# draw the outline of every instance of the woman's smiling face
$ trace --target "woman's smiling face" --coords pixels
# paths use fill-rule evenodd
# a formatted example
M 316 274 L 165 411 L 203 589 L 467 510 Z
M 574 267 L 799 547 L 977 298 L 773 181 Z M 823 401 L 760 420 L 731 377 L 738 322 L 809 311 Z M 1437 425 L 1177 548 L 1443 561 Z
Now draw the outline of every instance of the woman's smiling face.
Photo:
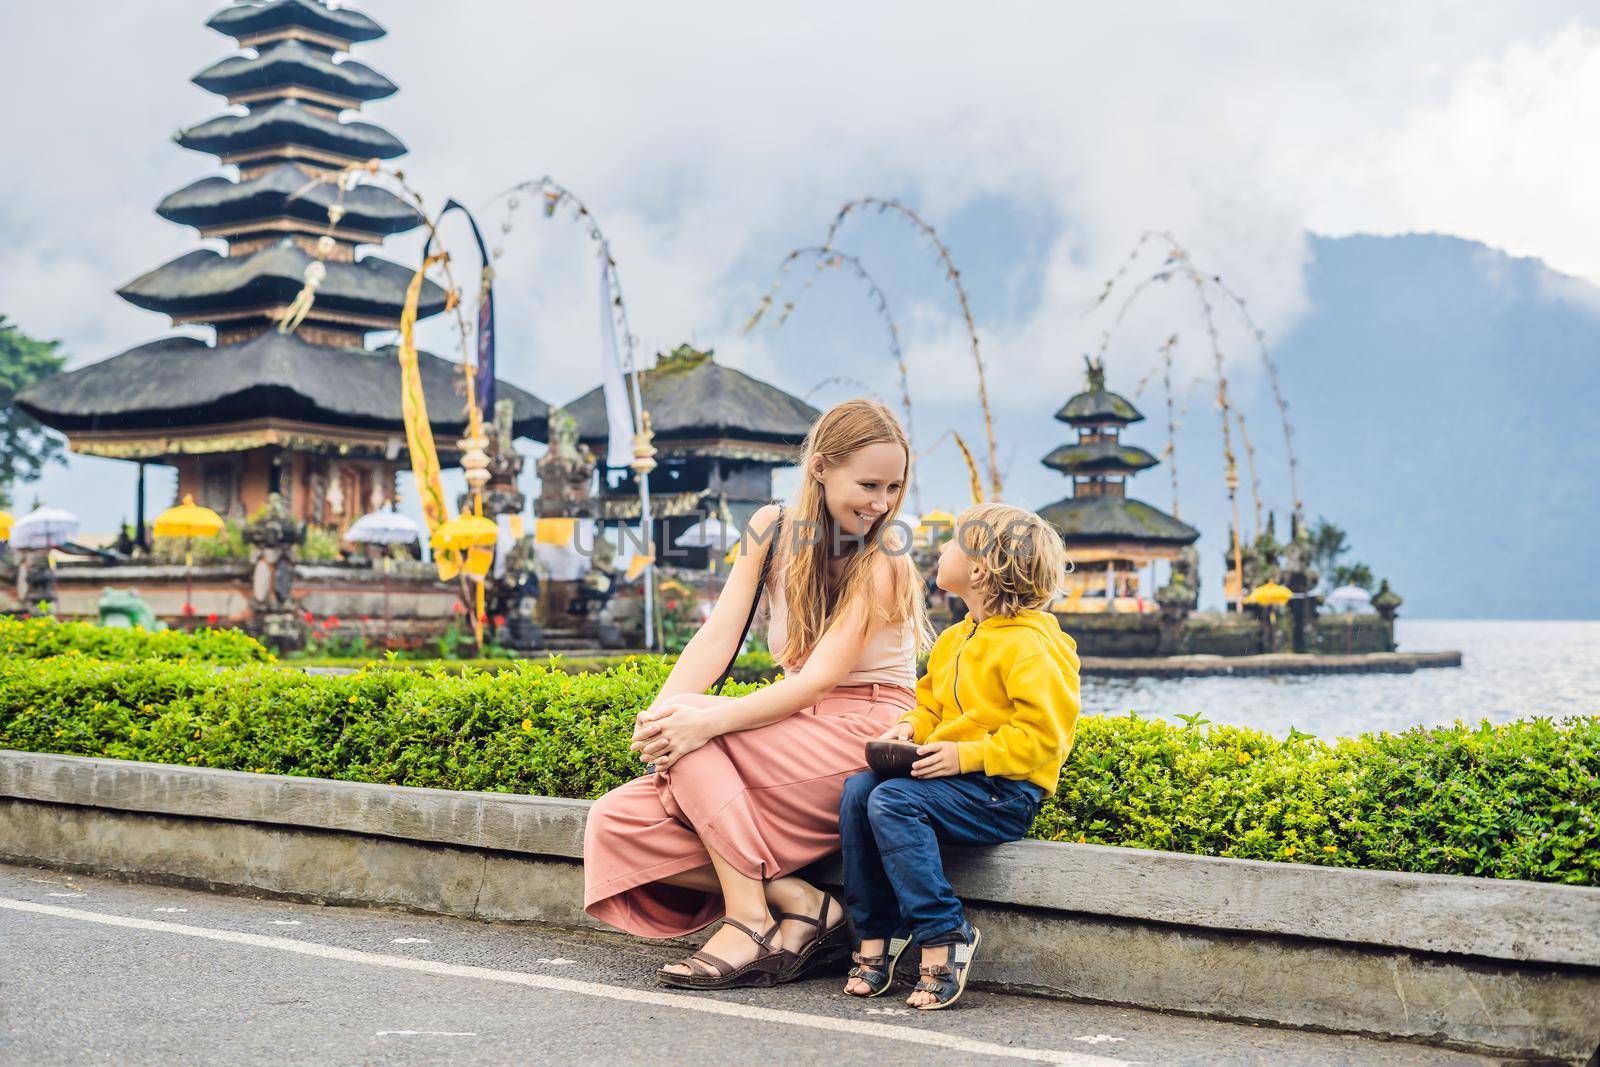
M 863 447 L 846 463 L 827 469 L 817 468 L 812 472 L 822 484 L 826 509 L 833 522 L 843 535 L 861 537 L 895 507 L 903 491 L 906 471 L 906 454 L 901 446 L 889 442 L 880 442 Z

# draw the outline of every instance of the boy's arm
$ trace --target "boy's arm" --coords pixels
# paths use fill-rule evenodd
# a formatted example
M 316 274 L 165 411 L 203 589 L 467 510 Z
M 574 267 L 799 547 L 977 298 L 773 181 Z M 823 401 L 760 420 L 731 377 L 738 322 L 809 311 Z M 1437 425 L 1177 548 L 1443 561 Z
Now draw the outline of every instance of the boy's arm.
M 1081 705 L 1077 672 L 1063 669 L 1046 651 L 1024 654 L 1012 663 L 1005 676 L 1006 693 L 1014 709 L 1011 720 L 982 739 L 957 743 L 961 773 L 982 772 L 993 776 L 1022 777 L 1053 761 L 1059 766 L 1070 750 Z

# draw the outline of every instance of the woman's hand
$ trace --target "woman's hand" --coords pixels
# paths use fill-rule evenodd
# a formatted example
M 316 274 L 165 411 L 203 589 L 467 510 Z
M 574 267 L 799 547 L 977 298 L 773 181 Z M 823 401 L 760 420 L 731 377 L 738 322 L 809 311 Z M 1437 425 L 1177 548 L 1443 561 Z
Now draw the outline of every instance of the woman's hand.
M 645 761 L 654 764 L 657 771 L 667 770 L 683 756 L 701 747 L 718 734 L 715 713 L 711 708 L 673 702 L 641 715 L 630 746 Z
M 956 742 L 940 742 L 918 747 L 917 752 L 922 758 L 913 763 L 910 774 L 915 778 L 929 778 L 958 775 L 960 773 L 959 752 Z
M 912 739 L 914 729 L 912 723 L 901 721 L 891 725 L 885 732 L 879 735 L 875 740 L 894 740 L 907 741 Z

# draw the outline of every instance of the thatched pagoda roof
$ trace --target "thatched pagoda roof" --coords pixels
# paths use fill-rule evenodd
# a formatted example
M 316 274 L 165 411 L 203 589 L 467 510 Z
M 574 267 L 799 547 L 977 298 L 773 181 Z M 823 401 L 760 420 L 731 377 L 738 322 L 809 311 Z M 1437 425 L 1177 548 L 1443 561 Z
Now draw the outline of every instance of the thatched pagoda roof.
M 1101 425 L 1114 423 L 1124 425 L 1143 420 L 1144 416 L 1125 397 L 1106 389 L 1103 360 L 1085 357 L 1086 372 L 1085 389 L 1069 399 L 1055 415 L 1056 419 L 1077 426 Z
M 304 284 L 304 271 L 315 258 L 288 239 L 245 256 L 223 256 L 212 250 L 201 249 L 185 254 L 126 284 L 117 293 L 137 306 L 182 317 L 252 306 L 285 304 L 293 300 Z M 326 277 L 315 293 L 315 308 L 398 319 L 413 270 L 375 256 L 368 256 L 353 263 L 325 262 Z M 420 317 L 443 311 L 446 294 L 437 284 L 425 278 L 418 305 Z
M 1149 504 L 1131 498 L 1114 496 L 1086 496 L 1068 498 L 1039 509 L 1038 514 L 1058 528 L 1067 546 L 1113 541 L 1179 545 L 1191 544 L 1199 538 L 1199 531 Z
M 655 367 L 642 373 L 642 403 L 649 413 L 656 448 L 691 455 L 718 455 L 777 463 L 788 462 L 821 412 L 798 397 L 732 368 L 716 363 L 710 350 L 700 352 L 684 344 L 670 354 L 660 355 Z M 577 422 L 580 440 L 602 452 L 609 436 L 602 388 L 597 387 L 565 406 Z M 758 443 L 777 447 L 729 450 L 729 442 Z
M 382 236 L 407 231 L 421 224 L 421 215 L 409 204 L 382 187 L 362 184 L 344 192 L 342 199 L 332 183 L 309 185 L 304 171 L 285 162 L 252 179 L 238 182 L 219 176 L 202 179 L 169 195 L 157 206 L 157 214 L 171 221 L 197 227 L 288 217 L 325 227 L 328 207 L 339 202 L 345 210 L 339 226 Z
M 284 100 L 242 115 L 222 115 L 180 132 L 175 139 L 180 146 L 224 157 L 248 151 L 282 145 L 304 146 L 356 160 L 393 158 L 407 152 L 405 144 L 382 127 L 358 121 L 343 122 L 317 113 L 292 100 Z
M 394 83 L 363 63 L 350 59 L 335 62 L 328 53 L 295 40 L 283 40 L 262 47 L 255 56 L 235 55 L 223 59 L 195 75 L 192 81 L 205 90 L 225 96 L 292 85 L 320 90 L 341 97 L 363 102 L 384 98 L 399 90 Z
M 190 337 L 170 337 L 140 346 L 106 360 L 41 380 L 17 395 L 17 405 L 47 425 L 67 433 L 89 430 L 167 430 L 271 417 L 404 434 L 399 363 L 392 348 L 377 351 L 317 345 L 271 330 L 243 342 L 215 347 Z M 418 360 L 430 421 L 436 435 L 451 441 L 466 429 L 460 365 L 423 352 Z M 497 385 L 497 397 L 513 401 L 513 429 L 516 436 L 545 440 L 549 407 L 544 401 L 502 380 Z
M 1107 440 L 1093 442 L 1065 444 L 1058 447 L 1043 458 L 1043 464 L 1068 475 L 1112 474 L 1131 474 L 1158 465 L 1159 460 L 1143 448 Z
M 263 2 L 239 3 L 221 10 L 206 23 L 208 27 L 228 36 L 243 38 L 290 28 L 308 29 L 347 42 L 359 42 L 375 40 L 385 35 L 384 28 L 367 15 L 348 8 L 331 8 L 317 0 L 267 0 Z

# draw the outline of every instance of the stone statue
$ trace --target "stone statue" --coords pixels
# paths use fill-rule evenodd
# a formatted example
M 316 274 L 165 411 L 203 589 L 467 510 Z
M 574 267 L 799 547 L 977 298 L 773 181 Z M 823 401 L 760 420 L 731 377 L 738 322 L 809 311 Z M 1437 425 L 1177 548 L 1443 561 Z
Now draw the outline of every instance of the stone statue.
M 567 411 L 552 407 L 549 418 L 551 443 L 546 453 L 536 464 L 541 486 L 541 493 L 534 510 L 541 517 L 596 517 L 596 504 L 590 487 L 597 460 L 588 446 L 579 443 L 576 420 Z
M 294 573 L 294 548 L 304 538 L 305 524 L 296 523 L 282 495 L 271 493 L 265 508 L 243 528 L 243 538 L 251 547 L 252 570 L 251 585 L 251 621 L 248 629 L 265 643 L 280 651 L 303 647 L 305 632 L 297 606 L 292 598 Z

